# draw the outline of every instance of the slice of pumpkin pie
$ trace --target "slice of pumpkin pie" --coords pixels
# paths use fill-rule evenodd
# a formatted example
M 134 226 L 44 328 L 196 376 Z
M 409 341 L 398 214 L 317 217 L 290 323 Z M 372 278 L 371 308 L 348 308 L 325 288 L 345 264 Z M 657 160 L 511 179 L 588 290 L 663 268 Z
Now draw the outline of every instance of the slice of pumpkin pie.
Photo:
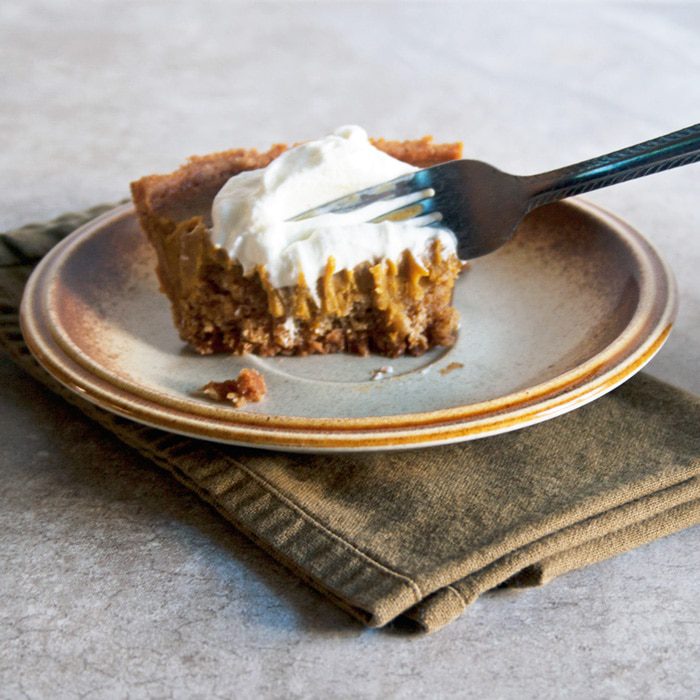
M 434 144 L 430 138 L 401 142 L 369 139 L 361 128 L 345 126 L 327 137 L 288 148 L 278 144 L 266 152 L 237 149 L 191 159 L 172 174 L 147 176 L 130 185 L 140 222 L 156 252 L 161 289 L 169 298 L 180 337 L 203 355 L 216 352 L 295 355 L 344 351 L 361 354 L 374 352 L 393 357 L 405 354 L 419 355 L 434 346 L 454 344 L 459 318 L 451 303 L 454 283 L 463 266 L 457 256 L 455 236 L 441 226 L 420 227 L 409 221 L 368 222 L 359 211 L 348 214 L 327 214 L 298 221 L 289 219 L 323 203 L 410 172 L 461 156 L 461 144 Z

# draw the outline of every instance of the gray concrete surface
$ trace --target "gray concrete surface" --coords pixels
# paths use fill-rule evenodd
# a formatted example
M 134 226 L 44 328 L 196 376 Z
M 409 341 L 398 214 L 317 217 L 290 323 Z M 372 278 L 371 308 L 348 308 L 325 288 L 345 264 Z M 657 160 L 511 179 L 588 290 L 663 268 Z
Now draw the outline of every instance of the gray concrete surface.
M 0 698 L 298 697 L 687 698 L 700 696 L 700 532 L 691 529 L 527 592 L 488 594 L 455 623 L 431 637 L 409 637 L 396 631 L 366 631 L 263 554 L 188 492 L 0 358 L 0 683 Z M 229 3 L 6 0 L 0 7 L 0 230 L 126 195 L 127 181 L 147 172 L 170 169 L 191 153 L 314 137 L 344 123 L 361 123 L 372 133 L 401 138 L 432 131 L 440 139 L 463 138 L 470 154 L 517 173 L 544 170 L 695 123 L 700 113 L 700 7 L 697 3 L 271 4 L 242 5 Z M 700 211 L 700 165 L 588 195 L 643 230 L 670 262 L 680 282 L 681 310 L 676 330 L 648 371 L 700 392 Z

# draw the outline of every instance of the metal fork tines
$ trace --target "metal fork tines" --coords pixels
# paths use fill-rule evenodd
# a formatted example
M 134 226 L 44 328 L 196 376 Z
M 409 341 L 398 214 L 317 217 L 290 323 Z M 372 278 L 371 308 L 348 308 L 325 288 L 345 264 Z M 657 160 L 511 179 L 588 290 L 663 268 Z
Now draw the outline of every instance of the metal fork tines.
M 428 178 L 426 178 L 427 170 L 401 176 L 393 180 L 355 192 L 299 214 L 289 220 L 299 221 L 327 214 L 348 214 L 362 210 L 363 220 L 372 223 L 378 223 L 384 221 L 405 221 L 411 219 L 414 226 L 426 226 L 438 223 L 443 216 L 437 209 L 434 189 L 426 186 Z

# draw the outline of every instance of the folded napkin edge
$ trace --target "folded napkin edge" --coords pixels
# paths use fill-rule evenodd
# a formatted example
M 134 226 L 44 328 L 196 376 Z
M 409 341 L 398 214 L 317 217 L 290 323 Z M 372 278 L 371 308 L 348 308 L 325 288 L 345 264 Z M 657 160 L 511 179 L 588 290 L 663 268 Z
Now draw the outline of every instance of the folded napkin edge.
M 686 492 L 687 500 L 669 507 L 643 520 L 629 522 L 626 526 L 606 533 L 572 548 L 565 548 L 539 560 L 537 556 L 526 548 L 521 552 L 513 552 L 515 559 L 510 564 L 511 576 L 503 563 L 496 562 L 491 571 L 483 572 L 480 580 L 463 579 L 437 590 L 404 614 L 424 632 L 431 633 L 450 623 L 485 592 L 501 588 L 519 588 L 541 586 L 564 574 L 604 560 L 690 527 L 700 525 L 700 477 L 684 483 L 693 488 Z M 529 564 L 524 563 L 529 559 L 533 561 Z

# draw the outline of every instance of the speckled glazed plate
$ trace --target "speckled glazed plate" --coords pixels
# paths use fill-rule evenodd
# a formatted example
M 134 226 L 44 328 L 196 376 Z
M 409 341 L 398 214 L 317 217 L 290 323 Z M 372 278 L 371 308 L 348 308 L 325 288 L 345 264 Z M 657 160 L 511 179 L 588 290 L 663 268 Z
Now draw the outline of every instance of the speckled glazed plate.
M 549 419 L 598 398 L 633 375 L 658 351 L 670 332 L 676 309 L 675 285 L 669 269 L 643 237 L 624 222 L 590 204 L 579 201 L 549 205 L 530 214 L 512 242 L 495 253 L 475 261 L 457 283 L 454 300 L 462 319 L 458 342 L 452 349 L 436 349 L 423 356 L 394 359 L 343 355 L 279 358 L 198 356 L 181 343 L 171 321 L 168 300 L 158 291 L 153 254 L 129 205 L 118 207 L 76 231 L 47 255 L 29 280 L 20 312 L 25 339 L 37 359 L 58 381 L 101 407 L 152 426 L 209 440 L 277 449 L 320 451 L 381 450 L 443 444 L 497 434 Z M 243 410 L 212 402 L 196 393 L 203 383 L 235 377 L 242 367 L 255 367 L 266 376 L 268 396 Z

